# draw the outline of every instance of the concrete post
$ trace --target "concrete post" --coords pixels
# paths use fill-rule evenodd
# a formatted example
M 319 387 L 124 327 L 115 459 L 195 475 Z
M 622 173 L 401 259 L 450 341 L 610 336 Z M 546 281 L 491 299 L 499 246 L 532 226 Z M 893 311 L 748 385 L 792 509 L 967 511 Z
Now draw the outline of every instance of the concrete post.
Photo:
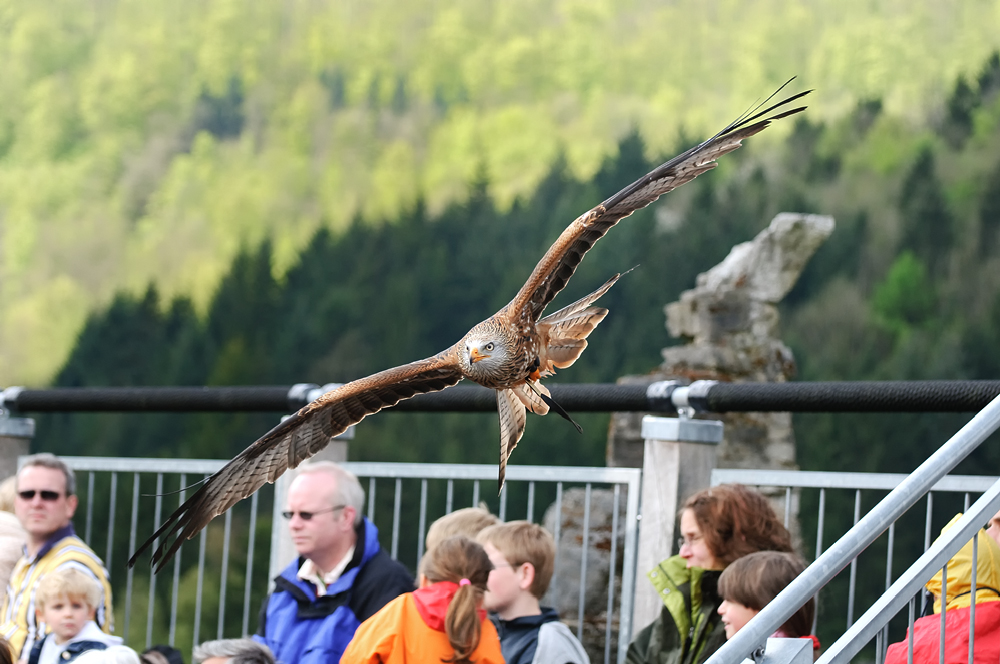
M 717 421 L 645 416 L 642 422 L 642 435 L 644 442 L 643 475 L 641 501 L 641 523 L 637 556 L 637 572 L 633 618 L 633 636 L 657 617 L 663 604 L 645 575 L 664 559 L 675 553 L 677 511 L 690 495 L 709 486 L 718 446 L 723 434 L 723 424 Z
M 273 580 L 289 562 L 295 558 L 297 554 L 291 539 L 286 522 L 280 513 L 288 507 L 286 500 L 289 486 L 299 472 L 295 469 L 284 473 L 275 483 L 271 541 L 271 553 L 269 567 L 269 579 Z M 328 446 L 310 459 L 317 461 L 324 460 L 339 463 L 346 462 L 348 457 L 348 441 L 354 438 L 354 426 L 332 440 Z
M 29 454 L 30 443 L 34 436 L 35 430 L 35 423 L 33 419 L 27 418 L 12 418 L 7 416 L 4 411 L 0 409 L 0 481 L 16 474 L 18 457 Z

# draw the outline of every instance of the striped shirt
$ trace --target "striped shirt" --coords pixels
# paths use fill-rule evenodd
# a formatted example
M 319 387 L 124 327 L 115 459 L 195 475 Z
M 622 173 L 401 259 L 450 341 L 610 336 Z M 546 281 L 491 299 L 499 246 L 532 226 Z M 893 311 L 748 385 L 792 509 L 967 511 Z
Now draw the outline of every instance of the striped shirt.
M 96 609 L 95 622 L 109 635 L 114 627 L 111 606 L 111 587 L 108 573 L 99 557 L 81 540 L 75 534 L 71 523 L 56 532 L 34 557 L 29 558 L 26 551 L 18 561 L 8 583 L 0 615 L 0 635 L 7 639 L 16 657 L 30 652 L 35 640 L 44 636 L 45 626 L 36 624 L 35 593 L 39 582 L 47 572 L 62 568 L 75 568 L 92 577 L 102 588 L 101 599 Z

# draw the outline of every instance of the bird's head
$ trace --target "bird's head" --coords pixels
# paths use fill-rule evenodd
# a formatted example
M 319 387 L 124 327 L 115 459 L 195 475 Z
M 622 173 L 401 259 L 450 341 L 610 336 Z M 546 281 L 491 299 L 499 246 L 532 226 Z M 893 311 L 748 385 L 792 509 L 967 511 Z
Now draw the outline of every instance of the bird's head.
M 480 374 L 484 375 L 502 365 L 507 360 L 507 351 L 500 335 L 487 327 L 476 326 L 466 337 L 464 343 L 463 361 L 469 374 L 473 375 Z

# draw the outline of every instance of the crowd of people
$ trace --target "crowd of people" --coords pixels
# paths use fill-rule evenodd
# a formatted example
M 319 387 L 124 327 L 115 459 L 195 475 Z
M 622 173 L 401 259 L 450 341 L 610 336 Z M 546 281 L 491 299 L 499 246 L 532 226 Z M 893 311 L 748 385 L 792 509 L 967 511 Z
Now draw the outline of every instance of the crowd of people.
M 285 664 L 449 662 L 487 664 L 590 664 L 586 650 L 553 609 L 541 605 L 553 575 L 556 547 L 550 532 L 528 521 L 501 522 L 484 508 L 465 508 L 446 515 L 431 525 L 416 580 L 380 546 L 377 528 L 363 515 L 364 492 L 356 477 L 337 464 L 322 461 L 303 465 L 290 485 L 284 515 L 298 557 L 279 574 L 261 610 L 259 628 L 253 638 L 209 641 L 194 648 L 193 664 Z M 137 653 L 113 635 L 112 588 L 102 561 L 74 532 L 72 521 L 77 505 L 74 473 L 63 461 L 47 453 L 28 458 L 15 477 L 0 485 L 0 575 L 8 580 L 0 614 L 0 664 L 53 664 L 60 662 L 131 664 L 184 664 L 182 652 L 165 645 Z M 793 550 L 791 537 L 764 495 L 735 483 L 706 489 L 689 497 L 679 515 L 678 551 L 647 574 L 664 605 L 656 619 L 638 632 L 628 645 L 627 661 L 633 664 L 671 662 L 694 664 L 704 662 L 803 571 L 805 564 Z M 941 577 L 928 583 L 935 613 L 946 607 L 950 651 L 967 647 L 970 608 L 982 602 L 976 625 L 1000 622 L 1000 547 L 990 536 L 1000 537 L 1000 517 L 977 541 L 977 597 L 971 597 L 972 542 L 950 562 L 943 598 Z M 810 639 L 815 657 L 821 646 L 812 632 L 816 604 L 811 600 L 787 620 L 772 636 Z M 937 660 L 939 617 L 929 616 L 914 623 L 915 662 Z M 984 638 L 975 650 L 993 653 L 991 662 L 1000 657 L 1000 640 Z M 886 663 L 906 661 L 906 643 L 890 646 Z

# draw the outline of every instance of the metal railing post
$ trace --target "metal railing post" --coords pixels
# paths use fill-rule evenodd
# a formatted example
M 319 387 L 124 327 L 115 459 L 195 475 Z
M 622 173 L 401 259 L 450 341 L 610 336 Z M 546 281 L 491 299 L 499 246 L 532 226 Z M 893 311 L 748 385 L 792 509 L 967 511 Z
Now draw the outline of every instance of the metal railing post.
M 715 464 L 718 443 L 722 440 L 723 424 L 718 421 L 645 416 L 642 423 L 642 435 L 644 439 L 643 478 L 641 497 L 642 527 L 639 533 L 637 568 L 631 633 L 622 633 L 619 638 L 629 641 L 641 629 L 653 621 L 660 611 L 662 603 L 654 587 L 645 578 L 645 574 L 666 557 L 674 553 L 673 544 L 675 534 L 677 513 L 686 498 L 697 491 L 710 486 L 711 474 Z
M 35 420 L 28 418 L 10 417 L 0 401 L 0 481 L 14 475 L 18 469 L 18 458 L 29 453 L 30 445 L 35 433 Z
M 285 473 L 274 482 L 275 490 L 272 518 L 271 547 L 268 577 L 270 582 L 297 556 L 286 523 L 280 513 L 286 509 L 287 491 L 297 474 L 296 469 Z M 341 435 L 332 439 L 328 446 L 312 457 L 313 461 L 325 460 L 343 464 L 347 460 L 348 448 L 348 441 L 354 438 L 354 427 L 352 426 Z M 309 392 L 310 400 L 316 398 L 329 389 L 333 389 L 337 384 L 330 384 Z

